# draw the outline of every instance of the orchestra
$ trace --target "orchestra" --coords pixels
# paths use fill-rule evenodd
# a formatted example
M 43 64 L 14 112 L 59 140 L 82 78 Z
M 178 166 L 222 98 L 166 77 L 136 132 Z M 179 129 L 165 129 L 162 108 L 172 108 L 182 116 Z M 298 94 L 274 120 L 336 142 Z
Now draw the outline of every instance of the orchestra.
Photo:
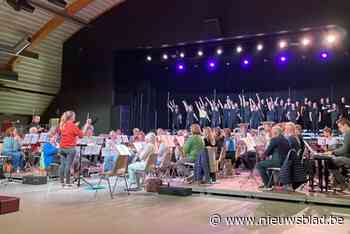
M 187 183 L 209 184 L 220 183 L 220 176 L 240 176 L 240 171 L 252 171 L 257 170 L 262 181 L 260 188 L 264 191 L 272 189 L 270 168 L 282 168 L 289 151 L 293 149 L 297 153 L 293 160 L 303 161 L 305 165 L 304 175 L 308 174 L 307 162 L 314 159 L 309 154 L 333 158 L 329 162 L 329 170 L 335 176 L 335 181 L 343 190 L 347 188 L 345 176 L 339 171 L 345 167 L 350 167 L 349 157 L 349 122 L 343 118 L 336 123 L 340 133 L 344 135 L 344 142 L 342 147 L 342 136 L 333 136 L 338 133 L 327 125 L 334 125 L 334 119 L 345 114 L 335 104 L 330 104 L 328 97 L 320 100 L 320 106 L 306 98 L 303 105 L 298 102 L 293 103 L 291 99 L 269 98 L 264 100 L 257 93 L 256 100 L 239 95 L 240 105 L 227 97 L 225 105 L 219 100 L 211 100 L 206 97 L 195 102 L 198 112 L 199 119 L 190 104 L 183 100 L 187 115 L 184 129 L 180 128 L 183 123 L 179 107 L 173 100 L 168 107 L 174 111 L 175 122 L 172 130 L 158 129 L 155 133 L 151 132 L 146 134 L 138 128 L 134 128 L 132 136 L 127 136 L 119 129 L 95 137 L 91 118 L 87 118 L 81 131 L 73 111 L 67 111 L 62 115 L 59 125 L 46 132 L 38 125 L 30 127 L 27 134 L 21 137 L 14 127 L 9 127 L 6 131 L 1 154 L 7 157 L 6 163 L 12 166 L 5 170 L 17 173 L 28 171 L 34 171 L 38 166 L 47 173 L 54 162 L 60 161 L 59 177 L 63 187 L 71 188 L 74 181 L 70 178 L 77 170 L 75 165 L 78 158 L 84 157 L 86 164 L 83 168 L 88 168 L 90 173 L 90 167 L 95 167 L 97 172 L 107 172 L 113 170 L 119 155 L 127 155 L 129 159 L 128 174 L 130 188 L 139 188 L 137 173 L 145 170 L 147 159 L 156 153 L 155 169 L 161 167 L 167 155 L 171 153 L 172 176 L 183 177 Z M 41 118 L 33 118 L 33 123 L 37 125 Z M 317 130 L 324 126 L 322 134 Z M 333 112 L 342 114 L 336 117 Z M 304 123 L 304 127 L 298 124 L 300 122 Z M 312 149 L 315 145 L 320 147 Z M 348 108 L 344 103 L 343 108 Z M 311 131 L 306 131 L 309 126 Z M 186 130 L 189 126 L 191 131 Z M 297 188 L 293 186 L 293 191 Z

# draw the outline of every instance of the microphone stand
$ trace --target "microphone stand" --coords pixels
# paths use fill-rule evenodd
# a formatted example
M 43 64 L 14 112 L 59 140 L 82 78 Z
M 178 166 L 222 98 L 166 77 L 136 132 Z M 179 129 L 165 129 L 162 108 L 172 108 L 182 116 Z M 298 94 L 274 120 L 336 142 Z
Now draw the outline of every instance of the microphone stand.
M 87 144 L 83 143 L 79 144 L 78 145 L 80 149 L 79 165 L 78 174 L 78 183 L 77 185 L 79 188 L 81 184 L 81 180 L 93 189 L 94 189 L 94 186 L 85 179 L 81 173 L 82 163 L 83 152 L 83 148 L 87 146 Z

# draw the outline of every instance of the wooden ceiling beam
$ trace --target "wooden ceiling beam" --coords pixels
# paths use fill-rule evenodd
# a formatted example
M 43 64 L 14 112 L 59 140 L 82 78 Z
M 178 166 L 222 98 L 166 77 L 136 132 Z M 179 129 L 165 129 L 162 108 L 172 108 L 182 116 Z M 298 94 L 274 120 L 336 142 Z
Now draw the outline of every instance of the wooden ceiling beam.
M 45 39 L 46 39 L 51 32 L 55 30 L 64 23 L 65 19 L 61 16 L 57 15 L 50 20 L 38 31 L 32 36 L 31 45 L 25 50 L 34 48 L 36 46 Z M 66 11 L 68 15 L 72 16 L 74 15 L 79 11 L 87 6 L 95 0 L 76 0 L 76 1 L 66 7 L 65 11 Z M 10 60 L 6 66 L 8 68 L 12 70 L 14 70 L 15 66 L 20 62 L 21 58 L 17 56 L 10 59 Z

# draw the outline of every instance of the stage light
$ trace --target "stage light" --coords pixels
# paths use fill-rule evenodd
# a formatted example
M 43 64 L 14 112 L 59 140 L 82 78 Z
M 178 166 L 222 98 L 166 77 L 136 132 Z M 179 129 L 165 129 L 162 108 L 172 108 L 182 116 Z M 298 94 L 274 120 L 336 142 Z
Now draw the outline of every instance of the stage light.
M 185 55 L 182 51 L 180 54 L 181 59 L 182 58 L 186 57 L 185 56 Z
M 322 52 L 321 54 L 321 58 L 325 60 L 326 59 L 330 56 L 329 55 L 327 52 Z
M 249 59 L 247 58 L 246 58 L 242 60 L 241 65 L 243 67 L 248 67 L 250 64 L 251 63 Z
M 244 50 L 243 49 L 241 46 L 237 46 L 236 48 L 236 52 L 239 53 L 240 53 Z
M 167 54 L 163 54 L 162 58 L 165 60 L 169 59 L 168 58 L 168 55 Z
M 336 41 L 336 36 L 334 34 L 330 34 L 326 36 L 326 39 L 325 39 L 328 44 L 334 44 Z
M 303 38 L 301 42 L 304 47 L 308 46 L 311 42 L 312 41 L 308 38 L 307 37 Z
M 200 49 L 197 53 L 197 55 L 201 57 L 202 55 L 203 57 L 203 51 L 201 50 Z
M 178 64 L 177 65 L 177 70 L 179 71 L 183 71 L 185 69 L 185 65 L 182 63 Z
M 224 51 L 220 48 L 216 50 L 216 54 L 219 55 L 221 55 L 223 52 Z
M 258 52 L 259 51 L 263 50 L 263 45 L 262 44 L 258 44 L 257 47 Z
M 287 42 L 283 40 L 279 42 L 279 48 L 282 49 L 286 48 L 287 46 Z
M 209 70 L 214 70 L 215 69 L 217 65 L 215 60 L 208 60 L 208 61 L 207 65 Z
M 284 63 L 285 61 L 286 63 L 287 59 L 285 56 L 281 56 L 280 58 L 280 62 Z
M 150 56 L 148 56 L 146 57 L 147 61 L 152 61 L 152 57 Z

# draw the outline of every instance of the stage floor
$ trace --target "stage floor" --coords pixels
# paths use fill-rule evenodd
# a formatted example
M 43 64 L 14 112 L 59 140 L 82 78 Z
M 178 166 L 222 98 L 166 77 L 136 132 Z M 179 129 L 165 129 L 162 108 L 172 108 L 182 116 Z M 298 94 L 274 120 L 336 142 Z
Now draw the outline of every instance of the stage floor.
M 350 207 L 350 191 L 348 191 L 333 193 L 333 191 L 323 192 L 317 191 L 316 185 L 315 188 L 316 192 L 309 192 L 309 186 L 306 185 L 298 189 L 294 192 L 287 192 L 280 188 L 274 191 L 264 192 L 258 188 L 262 183 L 259 176 L 255 174 L 254 178 L 248 178 L 249 174 L 248 172 L 240 172 L 240 175 L 236 175 L 224 178 L 218 178 L 217 183 L 213 184 L 197 185 L 199 184 L 188 184 L 178 179 L 171 180 L 170 185 L 177 187 L 190 187 L 194 192 L 199 193 L 219 195 L 224 195 L 237 197 L 256 198 L 272 200 L 276 200 L 319 204 L 326 205 L 334 205 Z
M 291 203 L 202 195 L 198 194 L 188 197 L 167 196 L 150 193 L 134 192 L 129 196 L 124 193 L 117 193 L 115 199 L 111 200 L 106 189 L 100 190 L 96 199 L 93 192 L 84 187 L 68 190 L 62 189 L 58 182 L 50 182 L 49 184 L 36 186 L 13 183 L 6 186 L 0 184 L 0 194 L 13 195 L 21 198 L 20 212 L 0 216 L 0 234 L 34 234 L 41 233 L 60 234 L 64 233 L 75 234 L 108 234 L 112 233 L 133 234 L 145 233 L 162 234 L 167 233 L 174 234 L 183 233 L 187 234 L 210 233 L 245 233 L 292 234 L 312 232 L 319 233 L 326 233 L 349 234 L 350 226 L 350 209 L 308 205 L 300 203 Z M 223 224 L 213 227 L 208 224 L 208 217 L 212 214 L 220 214 L 224 216 L 251 216 L 260 217 L 268 215 L 281 217 L 307 215 L 319 216 L 326 215 L 337 215 L 345 218 L 345 223 L 341 225 L 325 225 L 319 226 L 315 225 L 253 226 L 240 225 L 229 227 Z M 89 179 L 93 183 L 97 180 Z

